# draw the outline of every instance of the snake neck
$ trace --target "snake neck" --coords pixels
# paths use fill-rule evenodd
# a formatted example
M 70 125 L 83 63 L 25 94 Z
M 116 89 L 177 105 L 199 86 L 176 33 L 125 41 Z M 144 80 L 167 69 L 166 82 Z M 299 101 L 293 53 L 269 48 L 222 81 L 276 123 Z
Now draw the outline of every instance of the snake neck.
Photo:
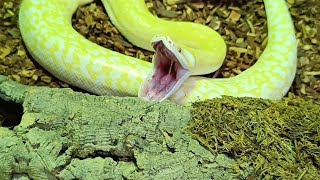
M 155 36 L 162 35 L 170 37 L 175 44 L 194 56 L 196 61 L 194 67 L 192 67 L 192 75 L 207 74 L 215 71 L 221 67 L 226 55 L 226 45 L 221 35 L 209 27 L 199 24 L 188 22 L 183 22 L 168 20 L 164 18 L 159 18 L 151 13 L 143 0 L 102 0 L 103 3 L 112 22 L 126 39 L 137 46 L 144 49 L 155 52 L 151 42 Z
M 267 18 L 268 34 L 268 41 L 267 46 L 254 65 L 237 76 L 230 78 L 211 79 L 202 77 L 190 77 L 170 99 L 180 104 L 189 104 L 195 101 L 215 98 L 219 98 L 224 95 L 228 96 L 245 97 L 252 97 L 276 100 L 277 99 L 281 99 L 288 91 L 295 77 L 297 62 L 297 43 L 293 23 L 287 6 L 285 0 L 264 0 L 265 9 Z

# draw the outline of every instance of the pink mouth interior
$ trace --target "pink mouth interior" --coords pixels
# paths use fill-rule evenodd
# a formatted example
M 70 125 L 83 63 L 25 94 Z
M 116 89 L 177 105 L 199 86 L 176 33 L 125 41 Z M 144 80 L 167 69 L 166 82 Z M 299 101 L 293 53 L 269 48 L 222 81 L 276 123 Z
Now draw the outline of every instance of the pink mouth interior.
M 159 42 L 154 43 L 153 47 L 154 47 L 156 53 L 155 58 L 155 72 L 152 77 L 149 83 L 144 89 L 144 93 L 147 98 L 151 100 L 155 100 L 155 101 L 159 100 L 168 94 L 171 95 L 174 93 L 173 90 L 176 89 L 175 86 L 179 85 L 179 80 L 183 80 L 185 75 L 190 71 L 184 69 L 174 54 L 164 45 L 162 41 L 157 41 Z

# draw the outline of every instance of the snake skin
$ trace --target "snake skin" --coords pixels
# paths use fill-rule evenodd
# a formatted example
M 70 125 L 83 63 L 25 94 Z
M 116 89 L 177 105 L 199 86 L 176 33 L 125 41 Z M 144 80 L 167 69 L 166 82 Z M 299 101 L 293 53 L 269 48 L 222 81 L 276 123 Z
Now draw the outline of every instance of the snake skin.
M 100 95 L 129 96 L 137 96 L 140 86 L 152 68 L 152 64 L 135 58 L 124 55 L 102 47 L 86 39 L 73 29 L 71 25 L 71 18 L 73 14 L 79 6 L 92 2 L 94 0 L 23 0 L 20 8 L 19 19 L 19 26 L 25 45 L 32 56 L 38 63 L 55 76 L 65 82 L 93 93 Z M 251 67 L 239 75 L 231 78 L 212 79 L 208 78 L 195 76 L 189 77 L 186 81 L 174 95 L 170 99 L 179 104 L 188 104 L 195 101 L 219 97 L 226 95 L 238 97 L 246 96 L 269 99 L 280 99 L 286 94 L 292 83 L 295 75 L 297 63 L 297 44 L 293 24 L 288 9 L 284 0 L 264 0 L 267 15 L 268 31 L 268 43 L 266 48 L 256 63 Z

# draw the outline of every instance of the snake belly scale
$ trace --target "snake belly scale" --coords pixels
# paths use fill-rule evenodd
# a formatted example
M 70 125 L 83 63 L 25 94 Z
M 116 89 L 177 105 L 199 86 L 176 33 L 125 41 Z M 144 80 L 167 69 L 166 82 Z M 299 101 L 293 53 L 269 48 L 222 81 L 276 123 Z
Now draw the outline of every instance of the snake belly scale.
M 32 57 L 43 67 L 59 79 L 73 85 L 99 95 L 133 96 L 137 96 L 141 85 L 146 78 L 153 67 L 151 63 L 127 56 L 102 47 L 86 39 L 73 29 L 71 22 L 71 18 L 73 14 L 79 6 L 92 2 L 94 0 L 23 0 L 20 8 L 19 19 L 19 27 L 25 44 Z M 258 60 L 255 65 L 235 77 L 229 78 L 214 79 L 196 76 L 190 76 L 169 99 L 179 104 L 188 104 L 195 101 L 209 99 L 226 95 L 238 97 L 244 96 L 271 99 L 279 99 L 283 97 L 291 86 L 296 72 L 297 54 L 297 46 L 294 28 L 289 11 L 284 0 L 264 0 L 265 7 L 267 15 L 268 31 L 268 43 L 266 48 Z M 102 0 L 105 6 L 116 1 L 108 0 Z M 223 45 L 220 41 L 215 46 Z M 135 2 L 132 0 L 128 0 L 128 2 Z

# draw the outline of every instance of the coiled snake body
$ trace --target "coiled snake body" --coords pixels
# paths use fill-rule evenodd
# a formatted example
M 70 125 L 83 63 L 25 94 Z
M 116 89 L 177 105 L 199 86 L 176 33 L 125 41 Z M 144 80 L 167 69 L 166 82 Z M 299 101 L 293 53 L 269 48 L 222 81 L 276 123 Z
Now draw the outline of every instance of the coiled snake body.
M 35 60 L 52 74 L 61 80 L 78 87 L 99 95 L 138 96 L 148 99 L 160 101 L 167 98 L 179 104 L 187 104 L 199 100 L 209 99 L 225 95 L 239 97 L 245 96 L 269 99 L 280 99 L 286 94 L 292 83 L 296 72 L 297 54 L 297 47 L 294 29 L 291 18 L 284 0 L 264 0 L 267 15 L 268 31 L 268 43 L 266 48 L 255 65 L 235 77 L 229 78 L 218 78 L 214 79 L 190 75 L 206 74 L 215 70 L 220 67 L 225 56 L 226 47 L 221 37 L 214 31 L 206 27 L 192 23 L 173 22 L 165 21 L 151 15 L 147 10 L 143 0 L 102 0 L 112 21 L 128 40 L 134 44 L 149 50 L 155 50 L 159 57 L 167 55 L 175 60 L 166 60 L 170 66 L 169 73 L 159 77 L 157 68 L 164 63 L 154 59 L 154 64 L 121 54 L 102 47 L 84 38 L 71 27 L 71 18 L 76 9 L 81 6 L 94 0 L 23 0 L 20 8 L 19 19 L 19 25 L 22 36 L 28 50 Z M 152 39 L 157 34 L 162 33 L 166 36 L 159 35 Z M 161 81 L 154 81 L 158 76 Z M 168 84 L 162 86 L 163 81 Z M 171 80 L 177 77 L 182 79 Z M 185 30 L 181 33 L 177 30 Z M 174 63 L 174 68 L 170 67 Z M 172 71 L 175 75 L 171 76 Z

